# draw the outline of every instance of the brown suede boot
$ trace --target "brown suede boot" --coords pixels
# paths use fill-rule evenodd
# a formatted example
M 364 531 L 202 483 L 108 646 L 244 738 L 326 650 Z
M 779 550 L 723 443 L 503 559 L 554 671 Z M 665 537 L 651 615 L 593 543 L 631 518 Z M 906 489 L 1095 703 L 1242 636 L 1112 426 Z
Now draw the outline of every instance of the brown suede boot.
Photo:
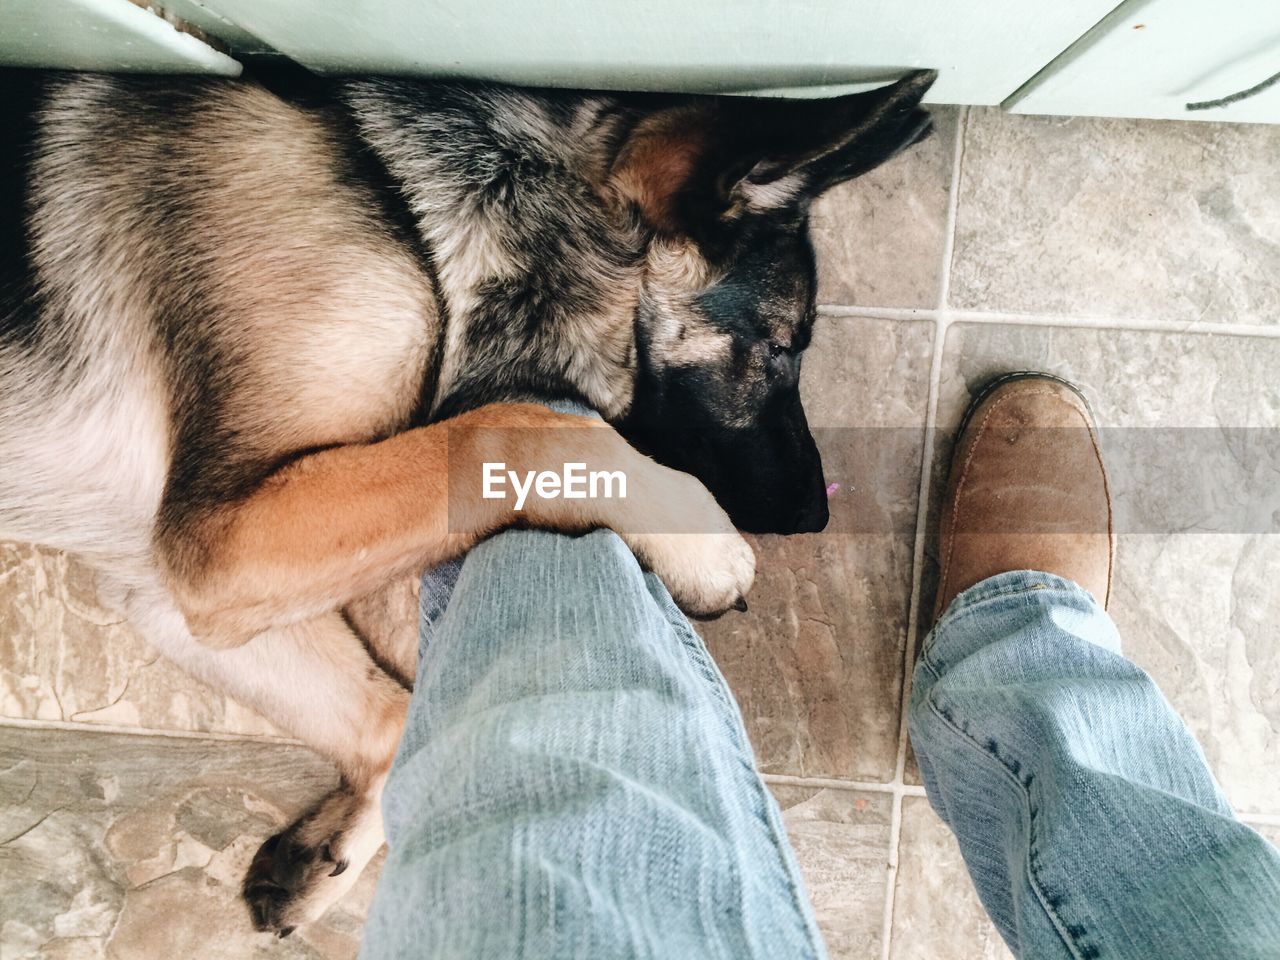
M 1002 572 L 1025 569 L 1048 572 L 1073 581 L 1087 589 L 1105 607 L 1109 600 L 1114 554 L 1110 493 L 1091 414 L 1082 395 L 1067 382 L 1044 374 L 1016 372 L 990 383 L 969 408 L 957 438 L 940 519 L 939 553 L 941 569 L 934 619 L 940 618 L 957 594 L 982 580 Z

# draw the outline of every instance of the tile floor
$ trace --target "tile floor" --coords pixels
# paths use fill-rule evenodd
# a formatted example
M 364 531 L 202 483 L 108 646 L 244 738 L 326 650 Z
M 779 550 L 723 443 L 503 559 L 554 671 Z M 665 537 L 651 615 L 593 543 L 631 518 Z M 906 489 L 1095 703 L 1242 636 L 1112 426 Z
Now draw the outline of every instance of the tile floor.
M 1017 117 L 975 109 L 940 111 L 940 135 L 893 164 L 824 198 L 816 217 L 824 310 L 805 374 L 807 401 L 837 492 L 831 533 L 759 540 L 761 572 L 748 615 L 732 615 L 704 631 L 741 702 L 764 771 L 782 806 L 834 957 L 969 960 L 1009 956 L 977 903 L 952 839 L 928 807 L 902 730 L 901 703 L 933 578 L 932 517 L 950 433 L 975 386 L 997 371 L 1032 365 L 1083 383 L 1105 427 L 1205 428 L 1201 437 L 1280 424 L 1280 128 Z M 322 921 L 282 942 L 251 933 L 235 895 L 255 844 L 325 790 L 333 772 L 250 713 L 186 679 L 95 603 L 89 576 L 68 558 L 14 544 L 0 545 L 0 875 L 0 957 L 352 957 L 373 874 Z M 1215 534 L 1202 514 L 1149 517 L 1142 506 L 1163 477 L 1137 473 L 1119 492 L 1136 518 L 1121 539 L 1114 610 L 1130 654 L 1153 673 L 1200 738 L 1215 771 L 1248 821 L 1280 840 L 1280 591 L 1274 589 L 1280 539 L 1241 523 Z

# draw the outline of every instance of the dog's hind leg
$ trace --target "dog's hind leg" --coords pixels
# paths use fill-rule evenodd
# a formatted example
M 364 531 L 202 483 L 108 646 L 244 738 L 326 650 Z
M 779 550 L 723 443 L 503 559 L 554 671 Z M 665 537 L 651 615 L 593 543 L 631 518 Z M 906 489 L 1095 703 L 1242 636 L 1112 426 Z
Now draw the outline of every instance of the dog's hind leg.
M 361 640 L 337 612 L 261 634 L 239 648 L 218 651 L 195 640 L 172 601 L 158 589 L 134 590 L 126 598 L 126 613 L 156 648 L 196 677 L 258 711 L 273 723 L 336 762 L 342 778 L 341 786 L 283 831 L 264 843 L 251 863 L 243 887 L 255 927 L 285 935 L 293 928 L 316 918 L 351 887 L 383 841 L 379 795 L 402 731 L 409 693 L 372 661 Z
M 255 927 L 285 937 L 296 927 L 316 919 L 353 886 L 384 840 L 380 801 L 384 777 L 378 777 L 373 783 L 359 786 L 344 782 L 283 831 L 267 839 L 258 850 L 246 874 L 242 890 Z
M 348 603 L 342 610 L 343 615 L 367 645 L 375 661 L 404 685 L 412 688 L 417 673 L 419 641 L 419 577 L 416 573 L 395 578 L 374 593 Z

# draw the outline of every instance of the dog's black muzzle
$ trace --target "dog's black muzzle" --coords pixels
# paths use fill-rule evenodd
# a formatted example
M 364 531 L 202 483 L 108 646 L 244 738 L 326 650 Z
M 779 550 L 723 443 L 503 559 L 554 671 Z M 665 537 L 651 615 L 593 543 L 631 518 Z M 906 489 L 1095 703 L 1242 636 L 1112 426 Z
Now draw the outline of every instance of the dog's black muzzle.
M 782 415 L 768 417 L 768 426 L 738 432 L 729 444 L 719 450 L 713 476 L 704 480 L 739 529 L 746 532 L 787 534 L 817 532 L 824 529 L 830 517 L 821 457 L 810 431 L 797 392 Z

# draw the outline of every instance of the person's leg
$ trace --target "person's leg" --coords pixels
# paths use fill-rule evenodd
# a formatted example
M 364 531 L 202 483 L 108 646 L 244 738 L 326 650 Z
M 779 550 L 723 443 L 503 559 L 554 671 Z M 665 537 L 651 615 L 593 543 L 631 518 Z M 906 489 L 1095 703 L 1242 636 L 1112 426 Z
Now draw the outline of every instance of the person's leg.
M 954 833 L 983 903 L 1014 953 L 1025 960 L 1100 958 L 1115 960 L 1256 960 L 1280 958 L 1280 852 L 1235 818 L 1194 739 L 1147 675 L 1121 655 L 1117 630 L 1093 594 L 1065 578 L 1024 568 L 991 575 L 1002 563 L 1057 568 L 1104 597 L 1109 593 L 1111 549 L 1105 483 L 1085 408 L 1058 386 L 1023 382 L 1004 386 L 980 403 L 960 441 L 944 513 L 941 603 L 947 609 L 925 642 L 915 674 L 908 726 L 931 804 Z
M 737 707 L 701 642 L 655 577 L 644 573 L 616 535 L 602 531 L 578 538 L 513 530 L 480 545 L 466 559 L 442 615 L 439 582 L 424 582 L 425 633 L 429 634 L 401 746 L 383 796 L 389 851 L 364 936 L 363 958 L 501 958 L 811 958 L 825 955 L 776 805 L 756 773 Z
M 916 670 L 910 717 L 910 733 L 931 803 L 955 833 L 981 899 L 1015 954 L 1023 958 L 1132 958 L 1136 960 L 1255 960 L 1280 958 L 1280 853 L 1233 815 L 1192 736 L 1147 675 L 1120 654 L 1119 638 L 1110 618 L 1084 589 L 1050 574 L 1019 570 L 984 580 L 958 597 L 930 636 Z

